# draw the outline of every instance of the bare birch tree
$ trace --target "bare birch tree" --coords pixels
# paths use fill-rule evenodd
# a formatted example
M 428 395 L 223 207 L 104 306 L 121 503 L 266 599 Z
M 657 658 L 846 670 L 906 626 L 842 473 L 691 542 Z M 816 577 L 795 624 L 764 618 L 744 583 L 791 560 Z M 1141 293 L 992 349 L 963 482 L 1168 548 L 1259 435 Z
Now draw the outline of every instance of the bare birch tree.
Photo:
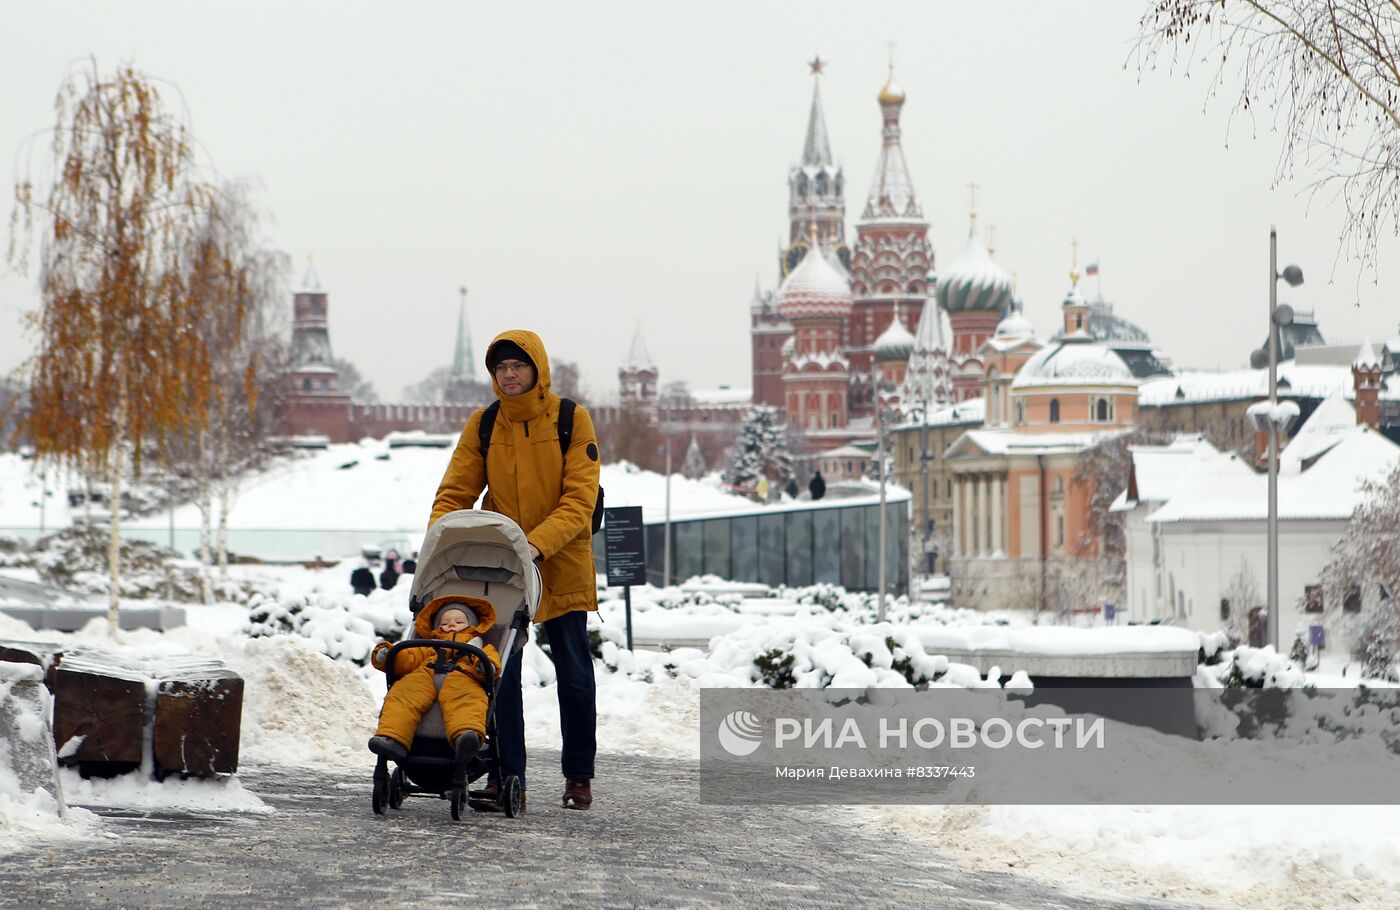
M 247 185 L 231 184 L 220 187 L 216 206 L 205 210 L 190 238 L 183 262 L 185 293 L 200 300 L 197 309 L 202 321 L 194 329 L 195 341 L 208 368 L 208 386 L 187 386 L 190 405 L 209 415 L 163 451 L 168 466 L 193 480 L 194 500 L 201 514 L 200 553 L 205 601 L 212 597 L 208 568 L 217 561 L 221 575 L 226 574 L 228 521 L 239 479 L 268 458 L 272 408 L 263 399 L 286 370 L 277 314 L 284 295 L 289 258 L 262 245 L 259 216 Z M 217 541 L 213 523 L 217 515 Z
M 1237 93 L 1232 114 L 1268 117 L 1283 141 L 1275 182 L 1291 179 L 1303 170 L 1312 192 L 1331 188 L 1344 203 L 1347 215 L 1341 242 L 1364 267 L 1377 265 L 1377 242 L 1383 234 L 1400 235 L 1400 3 L 1395 0 L 1152 0 L 1142 19 L 1137 55 L 1140 70 L 1152 68 L 1164 57 L 1173 70 L 1204 66 L 1212 71 L 1208 94 Z
M 166 111 L 151 79 L 127 65 L 104 77 L 92 61 L 70 72 L 58 94 L 51 150 L 52 174 L 38 180 L 28 174 L 17 180 L 9 256 L 18 269 L 27 267 L 31 243 L 38 238 L 40 307 L 29 320 L 38 337 L 38 350 L 26 365 L 31 397 L 25 428 L 39 460 L 106 477 L 111 514 L 109 534 L 109 622 L 114 635 L 118 626 L 122 482 L 128 470 L 140 471 L 142 441 L 156 440 L 206 419 L 206 400 L 185 390 L 207 385 L 209 366 L 199 345 L 190 343 L 199 300 L 184 293 L 179 260 L 199 213 L 211 205 L 211 193 L 195 176 L 193 148 L 185 122 Z

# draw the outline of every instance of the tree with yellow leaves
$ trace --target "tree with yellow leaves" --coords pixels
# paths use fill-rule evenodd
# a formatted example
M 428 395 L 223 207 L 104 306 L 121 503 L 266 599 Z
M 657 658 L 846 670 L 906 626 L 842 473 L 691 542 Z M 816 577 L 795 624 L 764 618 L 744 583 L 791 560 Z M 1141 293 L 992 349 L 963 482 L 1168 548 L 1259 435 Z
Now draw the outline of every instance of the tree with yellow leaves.
M 120 583 L 119 537 L 123 479 L 140 471 L 142 447 L 208 422 L 211 353 L 201 329 L 209 323 L 203 308 L 217 304 L 210 295 L 190 293 L 188 260 L 197 227 L 217 205 L 216 194 L 199 176 L 190 134 L 184 120 L 167 111 L 152 79 L 126 64 L 107 76 L 91 61 L 70 71 L 57 96 L 51 151 L 52 174 L 18 179 L 9 253 L 12 263 L 24 269 L 37 240 L 40 307 L 29 319 L 38 347 L 24 367 L 31 391 L 25 430 L 39 461 L 63 466 L 90 478 L 104 476 L 109 488 L 109 623 L 117 630 Z M 206 274 L 221 271 L 222 265 L 208 261 L 200 267 Z

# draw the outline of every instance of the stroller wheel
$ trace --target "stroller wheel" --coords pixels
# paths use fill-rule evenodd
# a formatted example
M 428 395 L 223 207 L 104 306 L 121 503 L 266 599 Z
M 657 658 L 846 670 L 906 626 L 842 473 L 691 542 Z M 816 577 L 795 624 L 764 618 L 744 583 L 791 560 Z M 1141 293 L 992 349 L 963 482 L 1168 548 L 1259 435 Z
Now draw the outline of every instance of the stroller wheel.
M 406 795 L 406 784 L 402 768 L 396 768 L 391 777 L 388 792 L 388 803 L 389 807 L 396 810 L 401 809 Z
M 502 808 L 506 816 L 511 818 L 515 817 L 521 813 L 521 799 L 522 793 L 519 778 L 514 775 L 508 775 L 503 781 L 501 791 L 501 798 Z
M 453 788 L 451 795 L 451 816 L 454 821 L 459 821 L 462 814 L 462 810 L 466 800 L 466 795 L 465 788 Z
M 385 815 L 385 807 L 388 800 L 388 784 L 376 774 L 373 786 L 372 799 L 372 806 L 375 813 L 381 815 Z

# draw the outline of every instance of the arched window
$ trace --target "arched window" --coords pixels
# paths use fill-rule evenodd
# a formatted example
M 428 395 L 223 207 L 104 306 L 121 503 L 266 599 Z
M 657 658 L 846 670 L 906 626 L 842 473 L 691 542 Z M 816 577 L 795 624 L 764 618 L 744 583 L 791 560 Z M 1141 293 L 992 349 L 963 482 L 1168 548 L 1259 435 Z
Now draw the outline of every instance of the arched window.
M 808 182 L 806 177 L 803 175 L 798 177 L 797 186 L 797 191 L 799 196 L 806 196 L 808 192 Z
M 1109 406 L 1107 398 L 1100 398 L 1096 400 L 1095 409 L 1095 419 L 1099 422 L 1108 422 L 1109 418 Z
M 1060 423 L 1060 404 L 1057 398 L 1051 400 L 1049 406 L 1049 423 Z
M 820 175 L 816 178 L 815 185 L 815 194 L 818 196 L 822 196 L 826 195 L 827 183 L 825 175 Z

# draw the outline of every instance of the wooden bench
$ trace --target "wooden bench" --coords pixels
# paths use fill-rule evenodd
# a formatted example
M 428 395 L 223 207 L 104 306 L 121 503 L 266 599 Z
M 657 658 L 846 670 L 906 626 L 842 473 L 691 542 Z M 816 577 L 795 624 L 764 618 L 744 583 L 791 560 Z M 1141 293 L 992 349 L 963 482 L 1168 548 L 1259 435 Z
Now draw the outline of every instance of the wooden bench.
M 60 764 L 77 767 L 82 775 L 107 777 L 136 770 L 149 758 L 153 775 L 159 780 L 174 772 L 186 777 L 234 773 L 237 768 L 244 680 L 215 659 L 192 655 L 180 657 L 132 657 L 85 646 L 66 650 L 55 644 L 0 641 L 0 660 L 37 664 L 45 668 L 45 679 L 54 701 L 53 734 Z M 148 724 L 151 732 L 149 757 L 145 751 Z

